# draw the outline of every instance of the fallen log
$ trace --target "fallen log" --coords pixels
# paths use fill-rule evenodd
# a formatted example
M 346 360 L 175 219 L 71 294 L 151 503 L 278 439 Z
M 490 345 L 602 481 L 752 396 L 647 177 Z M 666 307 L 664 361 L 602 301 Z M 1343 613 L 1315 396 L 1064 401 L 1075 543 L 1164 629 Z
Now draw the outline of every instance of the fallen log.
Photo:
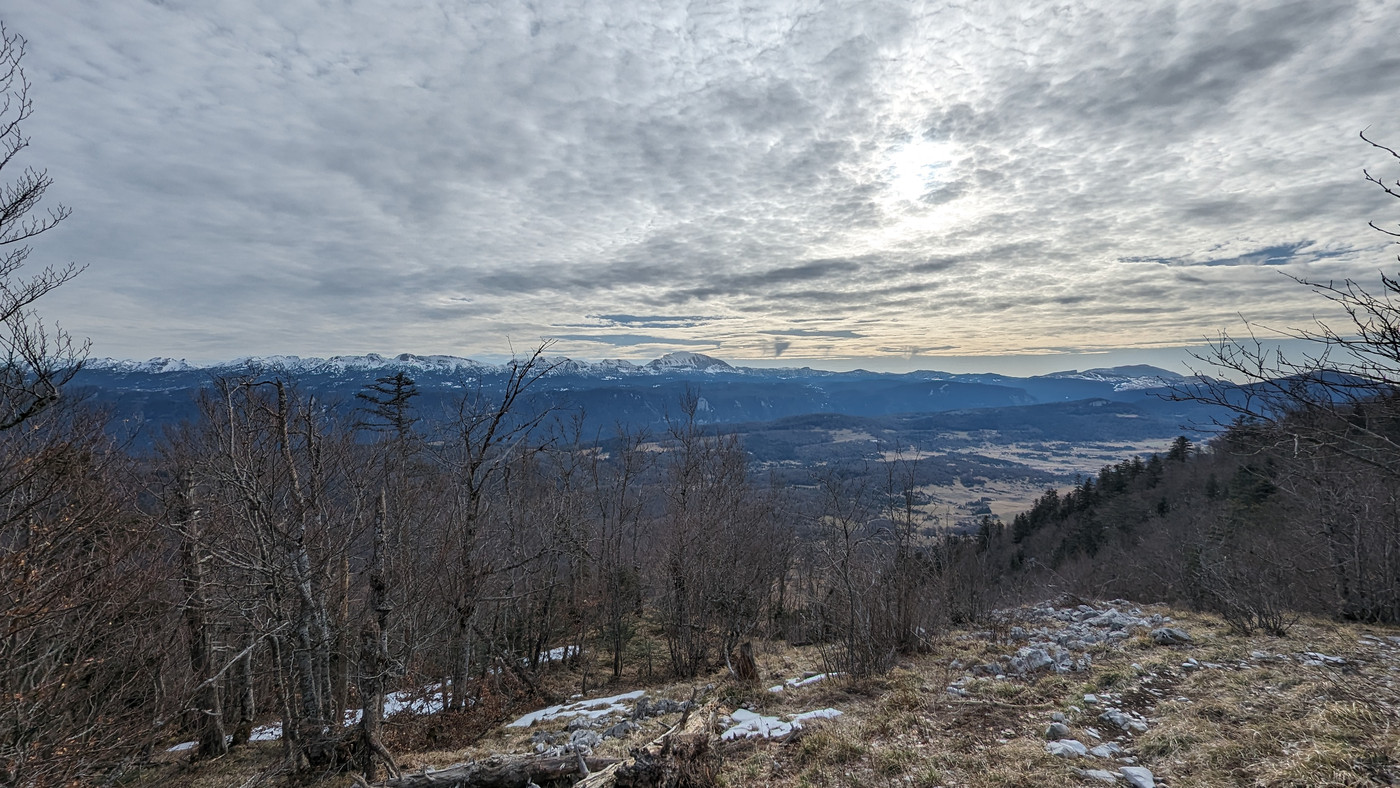
M 712 702 L 702 709 L 688 709 L 676 725 L 646 745 L 632 752 L 632 756 L 584 778 L 573 788 L 681 788 L 713 785 L 717 764 L 711 742 L 715 719 L 715 706 Z
M 620 762 L 617 758 L 581 758 L 573 756 L 547 758 L 526 756 L 512 757 L 494 756 L 490 759 L 463 764 L 438 771 L 415 774 L 407 774 L 380 784 L 386 788 L 525 788 L 532 783 L 543 785 L 557 783 L 609 768 Z

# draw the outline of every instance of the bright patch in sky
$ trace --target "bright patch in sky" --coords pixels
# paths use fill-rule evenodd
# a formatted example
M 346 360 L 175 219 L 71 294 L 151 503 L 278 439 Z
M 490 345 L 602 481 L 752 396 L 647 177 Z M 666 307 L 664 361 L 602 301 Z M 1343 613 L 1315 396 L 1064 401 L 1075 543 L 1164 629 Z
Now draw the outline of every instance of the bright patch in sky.
M 937 365 L 950 356 L 1002 357 L 1190 346 L 1245 318 L 1280 327 L 1305 324 L 1325 307 L 1285 275 L 1370 282 L 1396 255 L 1366 222 L 1394 228 L 1400 205 L 1362 179 L 1362 167 L 1393 181 L 1400 167 L 1355 137 L 1361 129 L 1390 146 L 1400 145 L 1393 0 L 1031 0 L 952 3 L 899 0 L 645 0 L 440 3 L 4 0 L 0 21 L 28 40 L 27 70 L 35 113 L 23 129 L 33 142 L 11 165 L 44 169 L 56 180 L 42 207 L 72 206 L 72 218 L 33 242 L 32 269 L 75 261 L 88 269 L 38 305 L 101 356 L 219 360 L 251 355 L 449 354 L 489 360 L 555 336 L 557 354 L 644 360 L 687 348 L 737 362 L 888 369 Z
M 953 178 L 953 168 L 954 146 L 949 143 L 917 139 L 894 147 L 889 156 L 888 178 L 890 191 L 900 200 L 914 202 L 922 200 L 926 195 L 949 184 Z

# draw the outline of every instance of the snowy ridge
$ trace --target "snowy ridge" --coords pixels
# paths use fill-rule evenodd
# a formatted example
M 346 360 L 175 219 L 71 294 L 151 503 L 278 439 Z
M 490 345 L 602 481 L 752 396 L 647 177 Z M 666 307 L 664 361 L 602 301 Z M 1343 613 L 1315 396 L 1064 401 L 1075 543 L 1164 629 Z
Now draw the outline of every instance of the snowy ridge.
M 443 355 L 420 356 L 406 353 L 391 357 L 386 357 L 376 353 L 371 353 L 361 356 L 335 356 L 325 359 L 315 357 L 281 356 L 246 357 L 206 367 L 210 369 L 271 369 L 310 374 L 340 374 L 348 372 L 385 370 L 450 373 L 460 371 L 485 371 L 493 368 L 469 359 Z
M 121 360 L 109 358 L 89 359 L 84 364 L 84 368 L 90 370 L 102 370 L 123 373 L 140 373 L 155 374 L 171 372 L 185 372 L 200 369 L 200 367 L 190 364 L 183 359 L 177 359 L 158 357 L 147 361 Z
M 1074 379 L 1112 384 L 1115 391 L 1129 391 L 1162 388 L 1184 380 L 1184 376 L 1178 373 L 1148 365 L 1128 365 L 1109 368 L 1098 368 L 1083 370 L 1071 370 L 1049 374 L 1039 377 L 1057 379 Z
M 581 377 L 614 380 L 667 376 L 742 377 L 773 380 L 873 376 L 1016 387 L 1029 380 L 1076 380 L 1104 384 L 1119 392 L 1161 388 L 1187 379 L 1178 373 L 1146 365 L 1064 371 L 1030 378 L 1018 378 L 993 374 L 956 374 L 927 370 L 905 373 L 835 372 L 804 367 L 756 368 L 737 366 L 712 356 L 680 350 L 641 364 L 623 359 L 606 359 L 594 362 L 559 356 L 541 357 L 538 368 L 550 377 Z M 402 372 L 415 376 L 503 376 L 509 374 L 515 362 L 489 364 L 451 355 L 420 355 L 405 353 L 391 356 L 370 353 L 363 355 L 341 355 L 328 358 L 281 355 L 252 356 L 214 363 L 192 363 L 184 359 L 160 357 L 142 361 L 101 358 L 87 360 L 85 370 L 120 375 L 159 375 L 202 372 L 232 374 L 255 372 L 280 372 L 296 376 L 345 376 Z
M 666 354 L 644 366 L 654 370 L 702 370 L 708 372 L 733 372 L 738 370 L 726 362 L 706 355 L 692 352 L 681 351 Z
M 160 357 L 142 361 L 101 358 L 87 360 L 85 369 L 123 374 L 158 374 L 212 371 L 272 370 L 305 375 L 332 375 L 379 370 L 437 374 L 473 373 L 478 374 L 507 374 L 513 366 L 512 362 L 496 365 L 486 364 L 465 358 L 447 355 L 418 355 L 405 353 L 389 357 L 374 352 L 359 356 L 303 357 L 292 355 L 249 356 L 210 364 L 193 364 L 185 360 Z M 696 353 L 680 352 L 667 354 L 643 365 L 620 359 L 607 359 L 597 362 L 580 361 L 565 357 L 546 357 L 541 360 L 549 375 L 574 375 L 604 377 L 615 377 L 697 371 L 742 374 L 747 371 L 715 358 Z

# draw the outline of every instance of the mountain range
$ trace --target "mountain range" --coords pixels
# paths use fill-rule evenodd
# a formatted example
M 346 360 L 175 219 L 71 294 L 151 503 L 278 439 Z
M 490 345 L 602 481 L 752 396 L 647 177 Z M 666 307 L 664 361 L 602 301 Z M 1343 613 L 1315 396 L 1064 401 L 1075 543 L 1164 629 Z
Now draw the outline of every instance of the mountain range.
M 1056 432 L 1056 440 L 1073 440 L 1080 431 L 1094 440 L 1173 436 L 1186 424 L 1203 422 L 1199 404 L 1175 402 L 1163 396 L 1189 379 L 1165 369 L 1141 365 L 1066 371 L 1029 377 L 920 371 L 899 374 L 864 371 L 835 372 L 805 368 L 750 368 L 698 353 L 677 352 L 640 364 L 619 360 L 588 362 L 559 357 L 542 360 L 546 373 L 529 389 L 530 406 L 580 416 L 589 431 L 609 430 L 617 424 L 658 430 L 678 415 L 686 393 L 696 396 L 696 419 L 709 425 L 746 425 L 744 432 L 762 432 L 756 425 L 776 422 L 817 414 L 825 415 L 824 428 L 839 429 L 843 419 L 882 419 L 892 431 L 919 414 L 950 414 L 938 420 L 996 430 L 1000 424 L 1020 435 Z M 215 364 L 194 364 L 164 357 L 145 361 L 90 359 L 72 383 L 74 390 L 110 409 L 120 422 L 156 426 L 196 416 L 195 394 L 218 377 L 283 376 L 330 405 L 353 409 L 358 403 L 354 395 L 376 380 L 402 371 L 414 379 L 420 394 L 413 404 L 425 418 L 448 413 L 464 394 L 480 392 L 489 399 L 510 375 L 511 364 L 491 365 L 453 356 L 369 355 L 323 358 L 288 356 L 247 357 Z M 1082 420 L 1063 407 L 1088 401 L 1105 401 L 1118 418 Z

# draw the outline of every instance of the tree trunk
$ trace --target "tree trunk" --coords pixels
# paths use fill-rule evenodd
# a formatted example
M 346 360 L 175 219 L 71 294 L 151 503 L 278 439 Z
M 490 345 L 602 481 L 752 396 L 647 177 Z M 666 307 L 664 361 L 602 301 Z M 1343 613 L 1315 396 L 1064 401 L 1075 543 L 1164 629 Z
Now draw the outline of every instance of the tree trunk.
M 589 772 L 606 769 L 620 762 L 616 758 L 582 758 L 577 756 L 558 758 L 536 758 L 526 757 L 508 758 L 494 756 L 486 761 L 469 763 L 430 773 L 407 775 L 385 782 L 385 788 L 524 788 L 535 783 L 556 783 L 584 773 L 580 768 L 581 761 Z
M 351 651 L 353 647 L 352 630 L 350 622 L 350 576 L 348 549 L 337 564 L 335 619 L 332 623 L 335 643 L 330 655 L 330 675 L 332 683 L 330 694 L 330 719 L 343 720 L 345 711 L 349 703 L 349 691 L 352 668 Z
M 375 516 L 369 577 L 369 595 L 364 625 L 361 630 L 360 667 L 358 686 L 362 703 L 358 765 L 366 780 L 374 781 L 381 761 L 396 778 L 399 774 L 396 763 L 381 741 L 380 732 L 386 692 L 385 678 L 389 668 L 388 637 L 388 622 L 392 607 L 389 601 L 385 568 L 386 556 L 387 505 L 385 492 L 381 489 Z
M 240 656 L 232 670 L 232 679 L 230 687 L 230 698 L 234 725 L 231 746 L 245 746 L 250 740 L 256 710 L 252 670 L 252 649 Z
M 200 758 L 217 758 L 227 752 L 219 685 L 215 677 L 212 627 L 205 587 L 204 564 L 206 560 L 201 543 L 202 529 L 195 503 L 192 475 L 187 470 L 179 475 L 178 503 L 175 513 L 179 526 L 185 600 L 185 619 L 189 632 L 188 648 L 191 670 L 198 685 L 191 700 L 194 710 L 198 716 L 198 746 L 196 754 Z

